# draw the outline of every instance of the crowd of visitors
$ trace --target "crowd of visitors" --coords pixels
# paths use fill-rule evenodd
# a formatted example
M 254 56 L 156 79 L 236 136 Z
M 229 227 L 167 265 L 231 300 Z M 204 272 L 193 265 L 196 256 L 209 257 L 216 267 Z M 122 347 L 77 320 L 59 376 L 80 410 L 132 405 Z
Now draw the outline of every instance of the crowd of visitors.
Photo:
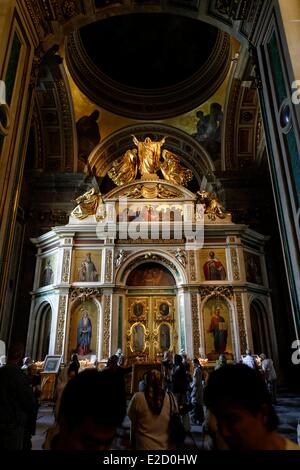
M 95 367 L 81 371 L 77 355 L 73 353 L 70 363 L 61 369 L 61 375 L 56 386 L 54 410 L 55 423 L 47 432 L 43 448 L 49 450 L 63 449 L 68 450 L 103 450 L 111 448 L 117 431 L 127 413 L 131 424 L 130 447 L 137 450 L 159 450 L 182 449 L 184 437 L 190 433 L 191 424 L 202 425 L 204 434 L 210 437 L 212 449 L 250 450 L 300 450 L 300 446 L 276 433 L 278 421 L 273 405 L 276 401 L 276 374 L 273 361 L 262 353 L 258 360 L 249 349 L 238 364 L 227 364 L 226 354 L 221 354 L 214 367 L 203 369 L 198 358 L 189 360 L 184 350 L 174 356 L 169 350 L 164 353 L 160 370 L 153 368 L 146 372 L 138 385 L 138 390 L 129 397 L 125 377 L 133 371 L 132 366 L 124 368 L 125 358 L 120 349 L 116 354 L 112 355 L 103 369 Z M 31 358 L 23 356 L 22 345 L 16 345 L 8 351 L 7 361 L 0 369 L 0 448 L 16 450 L 31 449 L 31 438 L 35 431 L 38 406 L 38 397 L 35 391 L 34 375 L 30 374 Z M 179 420 L 184 431 L 180 440 L 174 440 L 174 432 L 170 432 L 170 426 L 178 426 Z

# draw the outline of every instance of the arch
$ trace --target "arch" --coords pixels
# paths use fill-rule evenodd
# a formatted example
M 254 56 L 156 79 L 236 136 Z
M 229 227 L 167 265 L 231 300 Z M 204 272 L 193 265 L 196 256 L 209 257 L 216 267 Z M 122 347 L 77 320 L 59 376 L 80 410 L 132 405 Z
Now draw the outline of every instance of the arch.
M 37 361 L 42 361 L 49 352 L 49 346 L 51 330 L 52 312 L 52 307 L 49 301 L 42 301 L 37 307 L 34 318 L 33 332 L 32 351 L 32 358 Z
M 84 6 L 78 6 L 70 14 L 62 15 L 60 9 L 56 16 L 56 23 L 59 23 L 59 28 L 55 28 L 54 31 L 60 31 L 56 34 L 48 34 L 46 45 L 48 51 L 61 38 L 82 27 L 105 18 L 113 16 L 140 13 L 167 12 L 189 17 L 205 22 L 222 30 L 228 33 L 237 39 L 242 43 L 247 45 L 253 38 L 256 27 L 260 23 L 258 19 L 264 15 L 270 2 L 263 2 L 263 5 L 253 10 L 250 19 L 248 9 L 237 4 L 230 6 L 230 2 L 212 2 L 209 0 L 203 0 L 199 2 L 188 1 L 184 3 L 176 4 L 162 2 L 138 5 L 136 2 L 128 2 L 122 5 L 113 3 L 110 5 L 104 2 L 95 8 L 92 14 L 87 15 Z M 61 8 L 53 6 L 54 9 Z
M 250 319 L 252 334 L 253 352 L 257 354 L 264 353 L 270 358 L 272 354 L 269 339 L 269 329 L 267 315 L 267 310 L 264 304 L 260 299 L 256 297 L 251 301 L 250 306 Z
M 180 129 L 164 124 L 158 124 L 154 122 L 127 126 L 111 134 L 99 144 L 92 152 L 89 157 L 89 163 L 91 168 L 95 168 L 97 175 L 104 177 L 112 165 L 113 161 L 125 153 L 129 148 L 134 146 L 131 135 L 134 134 L 139 140 L 149 136 L 154 140 L 160 140 L 166 136 L 166 142 L 163 146 L 177 155 L 185 166 L 193 171 L 194 177 L 200 188 L 204 183 L 204 177 L 212 184 L 217 183 L 213 174 L 215 167 L 211 158 L 207 152 L 196 139 Z
M 175 281 L 175 284 L 177 287 L 188 282 L 187 274 L 180 263 L 174 258 L 169 254 L 160 250 L 156 249 L 150 251 L 145 249 L 137 252 L 130 254 L 124 262 L 119 268 L 116 274 L 116 285 L 125 286 L 128 278 L 133 269 L 137 267 L 142 264 L 153 262 L 160 264 L 170 271 Z

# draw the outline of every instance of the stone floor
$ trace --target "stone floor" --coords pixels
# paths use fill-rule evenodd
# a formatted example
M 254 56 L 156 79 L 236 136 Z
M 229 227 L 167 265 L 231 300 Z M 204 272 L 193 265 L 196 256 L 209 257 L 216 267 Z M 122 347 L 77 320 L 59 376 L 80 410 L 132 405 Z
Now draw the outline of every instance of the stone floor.
M 297 423 L 300 422 L 300 396 L 286 392 L 278 394 L 277 404 L 275 408 L 280 420 L 278 431 L 284 436 L 296 442 L 297 442 Z M 38 450 L 42 449 L 42 444 L 45 438 L 46 431 L 53 423 L 53 404 L 46 402 L 40 406 L 37 421 L 36 435 L 32 439 L 32 446 L 33 450 Z M 183 449 L 201 449 L 205 450 L 209 447 L 209 443 L 202 433 L 202 427 L 197 425 L 192 425 L 190 435 L 188 435 L 184 443 Z M 112 449 L 129 449 L 129 437 L 130 421 L 127 416 L 119 429 Z M 300 443 L 300 435 L 299 437 L 299 445 Z

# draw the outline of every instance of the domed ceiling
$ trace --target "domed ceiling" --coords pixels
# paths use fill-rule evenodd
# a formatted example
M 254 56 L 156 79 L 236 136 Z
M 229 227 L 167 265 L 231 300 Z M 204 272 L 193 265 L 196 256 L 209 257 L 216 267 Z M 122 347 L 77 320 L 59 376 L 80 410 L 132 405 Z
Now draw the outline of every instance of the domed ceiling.
M 74 80 L 83 93 L 98 105 L 116 114 L 138 119 L 162 119 L 178 115 L 195 108 L 209 98 L 216 90 L 225 78 L 230 64 L 230 40 L 227 34 L 210 25 L 194 19 L 163 13 L 141 13 L 106 18 L 86 26 L 74 32 L 68 37 L 66 47 L 66 58 L 69 69 Z

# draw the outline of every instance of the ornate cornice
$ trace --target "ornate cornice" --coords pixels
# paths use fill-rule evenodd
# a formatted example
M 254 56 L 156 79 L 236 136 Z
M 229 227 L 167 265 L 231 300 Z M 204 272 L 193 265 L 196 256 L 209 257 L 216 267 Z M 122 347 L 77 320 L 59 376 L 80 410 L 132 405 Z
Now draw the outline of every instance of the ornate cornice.
M 208 286 L 206 287 L 199 287 L 199 292 L 202 300 L 207 297 L 216 297 L 223 296 L 229 298 L 227 299 L 231 299 L 233 295 L 233 290 L 232 286 Z
M 79 287 L 81 288 L 71 288 L 71 292 L 70 297 L 72 302 L 77 301 L 84 302 L 88 300 L 90 300 L 94 298 L 100 298 L 102 294 L 102 289 L 98 288 L 83 288 Z
M 257 33 L 259 26 L 270 6 L 272 0 L 241 0 L 237 1 L 227 0 L 170 0 L 166 2 L 165 0 L 149 1 L 122 0 L 24 0 L 24 4 L 32 21 L 35 30 L 40 40 L 44 40 L 46 47 L 50 47 L 61 39 L 62 35 L 67 35 L 70 31 L 77 30 L 81 27 L 111 16 L 142 12 L 168 12 L 190 17 L 201 20 L 204 14 L 209 23 L 221 29 L 225 24 L 226 30 L 231 27 L 233 35 L 243 42 L 247 39 L 253 41 Z

